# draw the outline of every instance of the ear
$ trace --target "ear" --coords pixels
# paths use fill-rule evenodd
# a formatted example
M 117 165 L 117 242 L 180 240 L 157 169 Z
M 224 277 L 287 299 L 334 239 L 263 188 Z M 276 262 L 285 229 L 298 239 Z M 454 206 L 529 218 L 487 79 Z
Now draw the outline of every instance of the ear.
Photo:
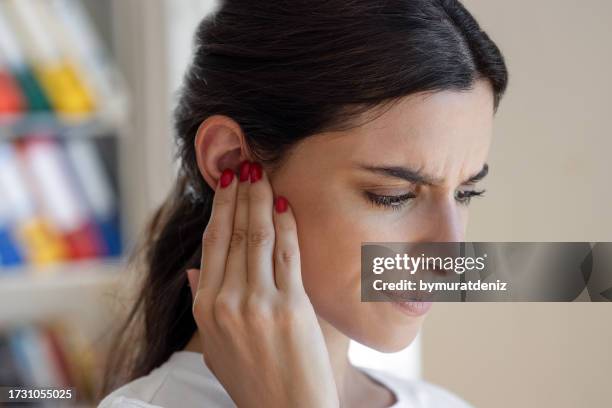
M 238 123 L 229 117 L 222 115 L 213 115 L 205 120 L 200 126 L 197 132 L 195 140 L 195 150 L 198 167 L 202 176 L 211 188 L 216 189 L 217 183 L 223 171 L 228 168 L 234 170 L 237 174 L 241 162 L 248 159 L 244 134 Z

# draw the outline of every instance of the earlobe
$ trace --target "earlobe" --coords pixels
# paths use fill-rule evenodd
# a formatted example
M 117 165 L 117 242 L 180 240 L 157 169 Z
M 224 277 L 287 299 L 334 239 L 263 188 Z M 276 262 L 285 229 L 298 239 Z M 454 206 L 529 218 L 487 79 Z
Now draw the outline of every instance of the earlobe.
M 248 159 L 248 157 L 244 135 L 241 128 L 235 120 L 223 115 L 213 115 L 202 122 L 197 132 L 194 145 L 197 162 L 200 173 L 204 179 L 211 188 L 215 189 L 220 176 L 224 169 L 229 168 L 237 172 L 242 161 Z

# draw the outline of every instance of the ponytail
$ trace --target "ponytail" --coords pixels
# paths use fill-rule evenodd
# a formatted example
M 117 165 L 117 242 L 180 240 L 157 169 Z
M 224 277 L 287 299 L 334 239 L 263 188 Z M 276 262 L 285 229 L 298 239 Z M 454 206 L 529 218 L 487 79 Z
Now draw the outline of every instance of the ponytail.
M 129 261 L 138 269 L 143 268 L 147 271 L 138 291 L 138 297 L 129 312 L 125 321 L 121 326 L 112 346 L 101 392 L 105 395 L 117 386 L 123 383 L 147 374 L 167 360 L 174 351 L 184 348 L 194 333 L 196 325 L 192 315 L 191 294 L 184 271 L 190 268 L 199 268 L 201 252 L 201 236 L 210 217 L 213 190 L 209 188 L 197 196 L 190 191 L 188 177 L 182 175 L 166 200 L 155 213 L 148 225 L 142 247 L 137 250 L 134 257 Z

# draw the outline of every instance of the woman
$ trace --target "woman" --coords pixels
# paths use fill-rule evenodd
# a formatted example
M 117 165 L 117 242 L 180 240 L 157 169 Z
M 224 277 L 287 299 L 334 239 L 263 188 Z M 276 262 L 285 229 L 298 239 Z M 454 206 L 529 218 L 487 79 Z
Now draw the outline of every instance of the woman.
M 347 352 L 350 338 L 384 352 L 398 351 L 413 342 L 429 306 L 426 302 L 372 303 L 360 302 L 360 246 L 361 242 L 463 241 L 470 199 L 483 193 L 476 185 L 487 173 L 486 161 L 492 134 L 493 118 L 507 85 L 507 71 L 500 51 L 461 4 L 456 0 L 254 1 L 224 1 L 197 29 L 194 59 L 185 79 L 175 119 L 181 167 L 176 189 L 154 218 L 145 251 L 147 271 L 141 293 L 124 328 L 118 343 L 108 378 L 112 381 L 127 376 L 128 383 L 103 400 L 101 407 L 345 407 L 464 407 L 466 403 L 444 390 L 423 382 L 405 382 L 381 372 L 357 368 L 348 363 Z

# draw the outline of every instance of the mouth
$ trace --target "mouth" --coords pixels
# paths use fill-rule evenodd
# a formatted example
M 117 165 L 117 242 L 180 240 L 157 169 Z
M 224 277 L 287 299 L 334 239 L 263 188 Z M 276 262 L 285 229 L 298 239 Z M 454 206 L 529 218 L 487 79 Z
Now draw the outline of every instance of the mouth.
M 380 293 L 389 300 L 389 303 L 397 310 L 408 316 L 415 317 L 423 316 L 425 314 L 429 311 L 432 305 L 431 296 L 422 292 L 416 293 L 412 293 L 408 295 L 391 291 L 381 291 Z
M 405 302 L 391 302 L 392 306 L 402 313 L 412 317 L 419 317 L 425 315 L 430 309 L 432 305 L 432 302 L 409 301 Z
M 433 300 L 433 296 L 431 293 L 419 291 L 412 291 L 408 292 L 404 291 L 399 291 L 383 290 L 379 292 L 391 302 L 430 302 Z

